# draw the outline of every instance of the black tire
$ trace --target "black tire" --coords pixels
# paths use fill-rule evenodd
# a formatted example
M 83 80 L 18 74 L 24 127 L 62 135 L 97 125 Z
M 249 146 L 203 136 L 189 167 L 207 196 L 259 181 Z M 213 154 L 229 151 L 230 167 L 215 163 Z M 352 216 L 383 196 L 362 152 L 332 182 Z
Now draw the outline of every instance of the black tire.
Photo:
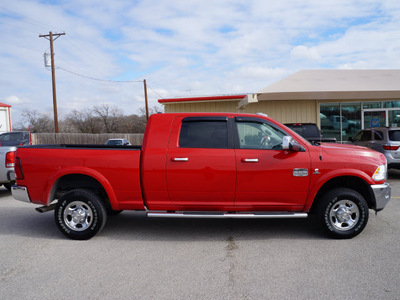
M 9 182 L 11 183 L 6 183 L 2 185 L 9 191 L 11 191 L 11 188 L 13 184 L 14 186 L 15 182 Z
M 54 215 L 56 224 L 62 233 L 69 238 L 76 240 L 86 240 L 91 238 L 99 232 L 105 225 L 107 217 L 105 206 L 99 197 L 91 191 L 82 189 L 77 189 L 66 193 L 57 202 Z
M 368 205 L 362 196 L 357 192 L 351 189 L 345 188 L 338 188 L 327 192 L 327 193 L 320 198 L 316 208 L 316 215 L 318 223 L 329 236 L 338 239 L 348 239 L 356 236 L 361 233 L 367 224 L 369 215 Z

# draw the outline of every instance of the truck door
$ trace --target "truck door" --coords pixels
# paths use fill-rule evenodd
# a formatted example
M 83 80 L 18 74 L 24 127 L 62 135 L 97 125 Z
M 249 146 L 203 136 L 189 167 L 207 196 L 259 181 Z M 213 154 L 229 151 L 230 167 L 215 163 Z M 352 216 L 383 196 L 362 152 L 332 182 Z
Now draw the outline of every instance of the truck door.
M 235 202 L 235 206 L 242 207 L 271 210 L 301 210 L 305 204 L 309 188 L 310 174 L 310 157 L 308 152 L 304 148 L 298 152 L 282 150 L 282 146 L 283 136 L 287 135 L 284 131 L 275 125 L 263 119 L 247 117 L 235 117 L 236 130 L 235 145 L 237 172 L 237 189 Z
M 236 177 L 235 156 L 233 145 L 233 136 L 228 134 L 228 117 L 177 117 L 174 121 L 171 133 L 167 155 L 167 182 L 169 198 L 173 204 L 193 208 L 195 205 L 200 211 L 203 207 L 209 209 L 212 205 L 219 209 L 228 206 L 233 206 L 234 202 Z

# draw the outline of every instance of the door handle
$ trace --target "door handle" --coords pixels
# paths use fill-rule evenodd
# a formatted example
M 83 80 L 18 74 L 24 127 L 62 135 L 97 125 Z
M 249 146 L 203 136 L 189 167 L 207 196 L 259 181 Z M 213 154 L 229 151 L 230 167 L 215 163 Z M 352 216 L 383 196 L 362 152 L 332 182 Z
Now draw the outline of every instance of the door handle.
M 172 161 L 177 162 L 187 162 L 188 160 L 188 158 L 185 158 L 175 157 L 171 159 Z
M 242 162 L 247 163 L 257 163 L 259 160 L 256 158 L 250 158 L 252 159 L 248 158 L 242 158 Z

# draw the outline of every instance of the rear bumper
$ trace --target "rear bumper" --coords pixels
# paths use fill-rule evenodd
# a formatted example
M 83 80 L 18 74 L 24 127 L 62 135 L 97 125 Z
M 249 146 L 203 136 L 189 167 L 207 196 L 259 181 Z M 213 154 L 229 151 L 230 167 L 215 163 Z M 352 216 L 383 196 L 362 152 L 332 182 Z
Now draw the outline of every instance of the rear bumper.
M 383 209 L 389 201 L 391 196 L 391 187 L 388 183 L 384 183 L 384 184 L 375 185 L 371 185 L 371 187 L 375 197 L 375 207 L 373 207 L 374 210 L 379 211 Z
M 14 171 L 12 170 L 13 171 L 8 171 L 7 176 L 8 180 L 10 181 L 14 181 L 16 180 L 16 176 Z
M 27 188 L 22 186 L 13 185 L 11 188 L 12 194 L 13 197 L 17 200 L 29 203 L 31 203 L 31 200 L 30 200 Z

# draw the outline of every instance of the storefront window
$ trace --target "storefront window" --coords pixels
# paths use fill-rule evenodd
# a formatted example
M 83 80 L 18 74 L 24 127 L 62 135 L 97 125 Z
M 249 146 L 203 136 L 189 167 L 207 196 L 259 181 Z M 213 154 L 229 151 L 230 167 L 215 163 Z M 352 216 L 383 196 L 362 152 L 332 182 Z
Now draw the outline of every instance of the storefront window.
M 382 127 L 386 126 L 386 111 L 368 111 L 364 112 L 364 128 Z
M 385 102 L 384 103 L 384 107 L 387 108 L 393 108 L 400 107 L 400 101 L 387 101 Z
M 342 140 L 347 141 L 349 136 L 350 137 L 351 137 L 360 130 L 361 130 L 361 103 L 343 103 L 341 107 L 342 109 Z
M 340 105 L 338 104 L 328 103 L 330 104 L 321 104 L 320 109 L 320 120 L 321 128 L 324 137 L 331 137 L 335 138 L 339 141 L 341 140 L 340 129 Z
M 382 107 L 382 103 L 380 102 L 364 102 L 363 105 L 363 109 L 369 109 L 380 108 Z
M 340 104 L 330 103 L 328 104 L 321 104 L 320 109 L 320 119 L 321 129 L 325 137 L 332 137 L 336 138 L 340 142 L 347 141 L 349 137 L 353 136 L 355 133 L 361 129 L 361 103 L 346 103 Z
M 400 127 L 400 110 L 390 110 L 392 111 L 388 111 L 389 125 L 389 127 Z

